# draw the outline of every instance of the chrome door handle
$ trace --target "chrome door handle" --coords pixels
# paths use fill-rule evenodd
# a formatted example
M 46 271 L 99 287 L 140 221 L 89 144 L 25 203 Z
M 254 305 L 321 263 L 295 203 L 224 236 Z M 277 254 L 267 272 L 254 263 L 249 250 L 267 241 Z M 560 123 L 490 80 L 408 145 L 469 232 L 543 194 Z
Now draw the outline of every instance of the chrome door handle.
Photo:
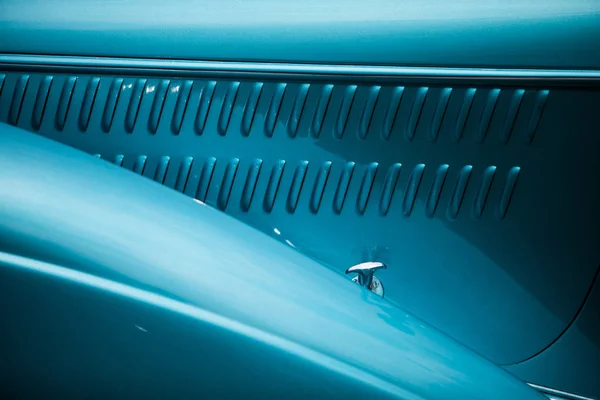
M 351 267 L 346 270 L 346 274 L 353 273 L 358 274 L 351 280 L 383 297 L 384 293 L 384 289 L 380 280 L 376 277 L 374 275 L 377 270 L 383 269 L 387 269 L 386 265 L 380 262 L 364 262 Z

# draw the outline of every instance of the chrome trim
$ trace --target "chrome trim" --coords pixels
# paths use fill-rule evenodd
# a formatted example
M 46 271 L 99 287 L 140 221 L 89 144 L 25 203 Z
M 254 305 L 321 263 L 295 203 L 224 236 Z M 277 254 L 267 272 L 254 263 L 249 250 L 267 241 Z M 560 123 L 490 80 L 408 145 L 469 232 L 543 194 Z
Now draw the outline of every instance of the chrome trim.
M 357 283 L 382 297 L 384 296 L 384 288 L 382 282 L 373 274 L 378 270 L 383 269 L 387 269 L 386 265 L 380 262 L 365 262 L 358 264 L 351 267 L 346 270 L 346 274 L 354 273 L 358 274 L 351 280 L 356 283 Z
M 200 72 L 241 73 L 274 74 L 333 75 L 348 77 L 417 78 L 442 79 L 499 79 L 520 80 L 524 79 L 541 80 L 562 80 L 570 82 L 591 81 L 600 81 L 600 70 L 525 69 L 462 68 L 365 65 L 300 64 L 294 63 L 240 62 L 160 59 L 142 59 L 103 57 L 88 57 L 14 54 L 0 54 L 0 67 L 10 65 L 68 68 L 95 68 L 137 70 L 154 70 Z
M 595 400 L 595 399 L 570 393 L 555 389 L 550 388 L 535 384 L 531 383 L 527 383 L 528 385 L 544 394 L 550 398 L 554 400 Z

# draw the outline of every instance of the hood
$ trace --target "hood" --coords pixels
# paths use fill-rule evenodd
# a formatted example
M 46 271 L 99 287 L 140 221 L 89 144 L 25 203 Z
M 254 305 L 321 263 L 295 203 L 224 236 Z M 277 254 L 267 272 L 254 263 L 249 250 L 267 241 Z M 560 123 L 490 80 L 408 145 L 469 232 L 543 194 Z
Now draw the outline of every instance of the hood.
M 237 389 L 265 391 L 281 382 L 293 382 L 286 393 L 318 393 L 326 383 L 328 398 L 344 397 L 349 388 L 362 395 L 406 399 L 543 398 L 519 380 L 413 316 L 355 284 L 348 279 L 231 217 L 163 186 L 81 152 L 7 125 L 0 125 L 0 269 L 6 287 L 0 296 L 18 298 L 15 287 L 27 276 L 40 284 L 25 284 L 21 296 L 36 298 L 39 288 L 50 287 L 58 298 L 65 295 L 64 284 L 73 290 L 94 293 L 76 297 L 98 305 L 115 298 L 112 308 L 119 315 L 134 305 L 162 315 L 158 320 L 171 316 L 194 321 L 193 328 L 177 319 L 168 323 L 170 329 L 194 330 L 186 338 L 195 343 L 214 343 L 191 363 L 205 369 L 211 366 L 230 373 L 212 376 L 212 386 L 193 386 L 195 394 L 212 387 L 229 387 L 240 371 L 259 371 L 264 381 L 235 379 Z M 236 348 L 228 363 L 219 362 L 218 348 Z M 40 330 L 29 331 L 30 342 L 47 338 Z M 309 382 L 301 381 L 300 366 L 311 373 Z M 37 375 L 51 374 L 40 360 Z M 166 353 L 163 360 L 177 361 L 176 353 Z M 155 347 L 134 340 L 132 346 L 148 346 L 149 351 Z M 106 346 L 85 351 L 107 353 Z M 72 350 L 77 341 L 60 342 Z M 91 308 L 82 320 L 95 318 Z M 111 332 L 96 333 L 108 341 Z M 15 341 L 11 352 L 22 351 Z M 98 315 L 111 315 L 100 309 Z

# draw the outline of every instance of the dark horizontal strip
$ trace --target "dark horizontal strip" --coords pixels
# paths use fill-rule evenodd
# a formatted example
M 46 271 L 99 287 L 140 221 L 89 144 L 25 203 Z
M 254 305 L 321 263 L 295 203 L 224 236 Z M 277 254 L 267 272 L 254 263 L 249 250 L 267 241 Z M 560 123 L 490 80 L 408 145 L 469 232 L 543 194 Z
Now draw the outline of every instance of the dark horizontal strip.
M 252 62 L 206 61 L 96 57 L 6 54 L 0 54 L 0 67 L 35 67 L 67 69 L 105 69 L 108 73 L 115 70 L 144 71 L 154 70 L 163 72 L 170 71 L 200 73 L 303 75 L 325 76 L 391 78 L 442 80 L 492 80 L 527 81 L 531 83 L 553 82 L 562 85 L 580 85 L 584 83 L 600 83 L 600 70 L 552 69 L 506 69 L 478 68 L 434 67 L 402 66 L 309 64 Z

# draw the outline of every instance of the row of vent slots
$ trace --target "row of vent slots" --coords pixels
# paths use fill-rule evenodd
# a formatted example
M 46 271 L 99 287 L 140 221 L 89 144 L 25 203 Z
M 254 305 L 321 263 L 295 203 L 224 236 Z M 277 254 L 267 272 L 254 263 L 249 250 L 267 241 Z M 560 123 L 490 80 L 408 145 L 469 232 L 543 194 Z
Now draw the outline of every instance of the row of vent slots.
M 459 171 L 447 209 L 448 219 L 457 219 L 473 169 L 472 165 L 465 165 Z M 411 216 L 425 170 L 425 164 L 418 164 L 411 170 L 402 201 L 402 211 L 405 216 Z M 439 200 L 447 179 L 449 165 L 443 163 L 436 170 L 425 204 L 425 212 L 428 217 L 433 217 L 438 207 Z M 489 166 L 483 170 L 482 179 L 472 206 L 472 216 L 477 219 L 482 216 L 497 170 L 496 166 Z M 379 202 L 379 211 L 381 215 L 387 215 L 389 211 L 402 167 L 401 163 L 394 163 L 387 171 Z M 301 161 L 296 167 L 286 200 L 286 210 L 290 213 L 294 213 L 298 204 L 309 166 L 309 161 Z M 227 207 L 240 162 L 239 158 L 233 158 L 227 162 L 218 194 L 217 207 L 223 211 Z M 379 167 L 378 163 L 373 162 L 368 165 L 364 172 L 356 203 L 356 210 L 361 216 L 365 213 Z M 274 206 L 286 164 L 286 160 L 278 160 L 271 170 L 263 203 L 264 212 L 270 213 Z M 255 159 L 248 168 L 240 204 L 241 209 L 246 212 L 250 209 L 263 163 L 262 159 Z M 309 206 L 310 211 L 315 214 L 319 211 L 333 162 L 327 161 L 320 166 L 312 190 Z M 333 203 L 333 211 L 338 215 L 342 211 L 354 173 L 355 162 L 347 162 L 338 181 Z M 496 212 L 500 219 L 505 218 L 516 184 L 520 171 L 520 167 L 513 167 L 509 169 Z M 203 164 L 197 188 L 193 196 L 201 201 L 205 202 L 218 159 L 210 157 Z M 185 193 L 194 161 L 194 157 L 185 157 L 180 164 L 174 187 L 179 192 Z M 159 159 L 153 178 L 157 182 L 164 184 L 171 161 L 170 157 L 164 156 Z M 137 156 L 131 169 L 138 174 L 144 174 L 147 156 Z M 124 155 L 117 155 L 112 162 L 123 167 Z M 96 154 L 96 158 L 101 158 L 101 154 Z
M 137 79 L 134 84 L 127 85 L 132 91 L 125 118 L 125 131 L 132 134 L 136 125 L 143 96 L 149 93 L 155 93 L 148 122 L 148 130 L 155 135 L 158 129 L 168 94 L 172 90 L 178 94 L 171 121 L 171 132 L 176 135 L 180 133 L 193 89 L 194 81 L 188 80 L 172 86 L 171 80 L 161 80 L 156 87 L 148 84 L 148 79 Z M 194 123 L 195 134 L 202 135 L 212 103 L 217 81 L 205 82 L 198 94 L 198 108 Z M 124 78 L 112 78 L 102 117 L 101 127 L 104 132 L 110 132 L 121 93 L 124 88 Z M 101 79 L 95 76 L 88 81 L 79 114 L 78 128 L 85 132 L 88 128 L 93 108 L 96 101 Z M 221 106 L 217 130 L 220 136 L 226 136 L 241 82 L 227 82 L 228 87 Z M 262 82 L 255 82 L 245 102 L 241 126 L 241 135 L 249 136 L 264 86 Z M 404 130 L 404 137 L 409 142 L 414 139 L 428 93 L 429 87 L 420 87 L 417 91 Z M 264 122 L 264 134 L 272 138 L 287 88 L 287 83 L 278 83 L 272 96 Z M 65 79 L 55 117 L 55 129 L 63 131 L 78 78 L 72 76 Z M 358 86 L 351 85 L 346 88 L 338 113 L 333 135 L 339 139 L 343 137 L 351 111 L 355 105 L 354 101 Z M 54 76 L 46 76 L 40 81 L 31 121 L 32 128 L 40 130 Z M 311 133 L 316 139 L 320 136 L 335 85 L 326 84 L 322 88 L 311 126 Z M 394 87 L 380 135 L 385 141 L 389 139 L 396 125 L 397 114 L 405 91 L 403 86 Z M 311 84 L 301 84 L 298 89 L 287 125 L 289 137 L 296 137 Z M 381 90 L 381 86 L 372 86 L 362 110 L 357 137 L 364 140 L 368 133 Z M 512 88 L 513 93 L 505 119 L 501 135 L 502 143 L 508 143 L 526 90 Z M 8 122 L 17 126 L 30 79 L 30 75 L 21 75 L 16 84 L 10 108 Z M 502 89 L 493 89 L 488 92 L 486 104 L 481 116 L 478 129 L 478 142 L 484 142 Z M 429 137 L 430 141 L 437 141 L 453 89 L 446 88 L 441 91 L 433 117 Z M 456 142 L 461 140 L 477 89 L 472 87 L 466 91 L 455 123 L 453 138 Z M 540 120 L 549 90 L 539 90 L 525 131 L 525 143 L 531 143 Z M 5 76 L 0 76 L 0 96 Z

